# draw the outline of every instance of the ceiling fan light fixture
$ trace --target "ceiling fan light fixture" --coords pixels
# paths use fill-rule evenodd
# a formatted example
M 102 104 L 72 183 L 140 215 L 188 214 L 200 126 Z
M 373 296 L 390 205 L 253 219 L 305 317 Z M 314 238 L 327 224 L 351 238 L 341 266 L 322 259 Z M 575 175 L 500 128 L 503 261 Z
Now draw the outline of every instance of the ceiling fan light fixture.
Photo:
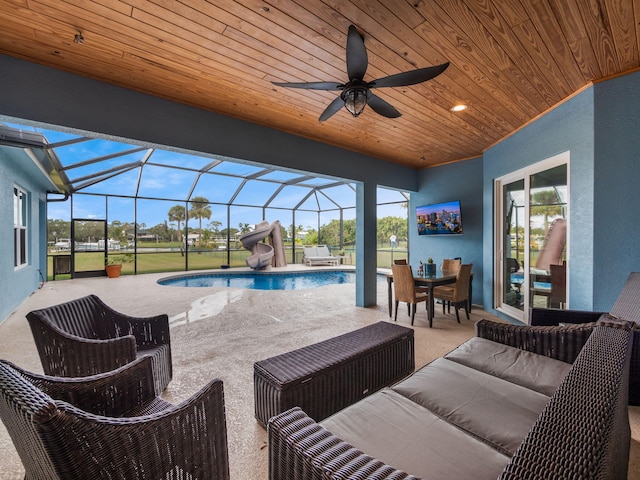
M 449 67 L 449 62 L 439 65 L 417 69 L 390 75 L 368 82 L 363 80 L 368 66 L 368 57 L 363 38 L 354 25 L 349 25 L 346 48 L 346 64 L 349 81 L 344 84 L 333 81 L 299 82 L 272 82 L 276 85 L 291 88 L 301 88 L 315 90 L 341 90 L 341 94 L 328 105 L 319 117 L 320 122 L 326 121 L 340 110 L 343 104 L 348 111 L 355 117 L 359 116 L 368 104 L 374 112 L 387 118 L 397 118 L 402 115 L 397 109 L 383 99 L 372 93 L 370 89 L 386 87 L 402 87 L 418 84 L 433 79 L 445 71 Z
M 363 87 L 352 87 L 345 90 L 341 96 L 344 101 L 345 107 L 354 117 L 360 116 L 367 104 L 368 90 Z

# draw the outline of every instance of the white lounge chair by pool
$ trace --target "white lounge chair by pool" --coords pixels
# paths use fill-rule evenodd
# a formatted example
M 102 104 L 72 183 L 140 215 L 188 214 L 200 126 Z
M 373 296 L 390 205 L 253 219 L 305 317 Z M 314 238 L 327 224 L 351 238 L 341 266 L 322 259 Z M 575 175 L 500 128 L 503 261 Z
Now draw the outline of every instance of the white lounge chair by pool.
M 319 245 L 317 246 L 304 246 L 303 263 L 308 266 L 321 265 L 339 265 L 339 257 L 333 256 L 326 245 Z

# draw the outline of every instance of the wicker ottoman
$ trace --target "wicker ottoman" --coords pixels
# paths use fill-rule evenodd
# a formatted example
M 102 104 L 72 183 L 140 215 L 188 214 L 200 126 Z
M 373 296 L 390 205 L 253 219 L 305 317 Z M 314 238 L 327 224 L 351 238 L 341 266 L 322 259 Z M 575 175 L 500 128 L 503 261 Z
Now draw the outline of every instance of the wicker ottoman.
M 414 333 L 412 329 L 386 322 L 380 322 L 342 335 L 255 363 L 254 372 L 255 417 L 261 425 L 265 426 L 270 418 L 295 406 L 299 406 L 314 420 L 319 421 L 385 386 L 392 384 L 413 372 L 415 367 L 414 348 Z

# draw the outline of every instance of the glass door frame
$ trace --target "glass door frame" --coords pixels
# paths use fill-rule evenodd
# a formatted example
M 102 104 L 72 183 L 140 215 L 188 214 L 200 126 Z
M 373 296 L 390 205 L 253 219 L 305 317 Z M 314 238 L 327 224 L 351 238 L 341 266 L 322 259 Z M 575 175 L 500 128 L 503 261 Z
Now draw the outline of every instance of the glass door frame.
M 530 179 L 535 174 L 566 164 L 567 168 L 567 198 L 566 213 L 567 225 L 566 258 L 570 259 L 570 244 L 569 240 L 570 216 L 570 152 L 567 151 L 502 176 L 494 180 L 494 269 L 494 308 L 507 315 L 526 324 L 529 324 L 530 289 L 529 284 L 530 277 L 528 273 L 530 269 L 530 227 Z M 525 224 L 524 243 L 524 283 L 521 289 L 524 299 L 524 309 L 521 310 L 505 303 L 503 294 L 505 282 L 504 273 L 506 271 L 504 263 L 505 235 L 505 209 L 503 187 L 520 180 L 524 180 L 525 198 L 524 215 L 527 220 Z M 569 261 L 567 263 L 566 287 L 567 291 L 566 308 L 569 308 Z
M 91 218 L 71 218 L 71 276 L 73 278 L 86 278 L 106 276 L 106 270 L 104 269 L 107 259 L 108 237 L 107 222 L 105 219 Z M 76 222 L 90 222 L 102 224 L 103 233 L 102 246 L 100 248 L 100 241 L 97 242 L 98 244 L 97 248 L 89 251 L 77 249 L 76 226 Z M 77 270 L 76 261 L 76 255 L 86 255 L 97 255 L 102 254 L 103 258 L 103 265 L 101 269 L 87 270 Z
M 494 276 L 494 307 L 498 310 L 520 321 L 525 322 L 525 313 L 526 307 L 522 310 L 504 302 L 505 282 L 507 281 L 504 276 L 508 266 L 504 264 L 506 256 L 504 252 L 507 247 L 505 244 L 505 228 L 506 210 L 508 207 L 505 203 L 504 187 L 510 184 L 522 181 L 524 185 L 523 189 L 526 193 L 529 188 L 528 176 L 520 170 L 506 175 L 495 180 L 495 209 L 496 215 L 495 230 L 495 259 L 496 257 Z M 523 253 L 525 259 L 529 258 L 530 250 L 530 244 L 526 240 L 529 233 L 528 222 L 524 222 Z M 520 293 L 525 295 L 523 300 L 525 306 L 528 299 L 526 294 L 527 290 L 526 283 L 521 286 Z M 523 218 L 528 220 L 529 214 L 529 203 L 525 201 Z M 526 270 L 526 263 L 521 266 Z

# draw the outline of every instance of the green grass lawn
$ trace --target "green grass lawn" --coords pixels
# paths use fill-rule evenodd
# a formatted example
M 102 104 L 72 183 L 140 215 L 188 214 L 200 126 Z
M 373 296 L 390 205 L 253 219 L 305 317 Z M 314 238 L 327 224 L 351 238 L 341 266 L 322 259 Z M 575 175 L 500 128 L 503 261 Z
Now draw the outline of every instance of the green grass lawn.
M 229 263 L 227 260 L 227 251 L 204 251 L 199 253 L 192 251 L 183 256 L 180 252 L 173 252 L 137 253 L 137 266 L 132 263 L 123 263 L 122 274 L 134 274 L 137 267 L 137 274 L 148 273 L 210 269 L 218 268 L 225 263 L 233 267 L 246 266 L 246 259 L 250 251 L 231 251 Z M 76 272 L 104 270 L 104 254 L 100 252 L 81 252 L 74 255 L 74 266 Z M 57 254 L 49 254 L 48 259 L 48 279 L 53 280 L 53 257 Z M 68 279 L 71 275 L 56 275 L 56 279 Z
M 228 259 L 226 250 L 190 250 L 186 256 L 177 251 L 167 252 L 144 252 L 139 249 L 137 257 L 137 266 L 132 263 L 123 263 L 122 275 L 138 273 L 138 274 L 192 270 L 217 269 L 224 264 L 228 264 L 232 267 L 246 267 L 246 259 L 251 253 L 247 250 L 230 250 Z M 76 272 L 104 270 L 104 252 L 76 252 L 74 259 Z M 377 265 L 381 268 L 389 268 L 395 258 L 407 258 L 407 250 L 383 248 L 377 250 Z M 58 255 L 69 255 L 65 252 L 51 252 L 48 256 L 48 280 L 53 280 L 53 256 Z M 355 250 L 347 250 L 346 255 L 351 259 L 346 263 L 356 264 Z M 302 263 L 302 247 L 296 249 L 296 263 Z M 72 277 L 67 274 L 56 275 L 57 280 L 68 279 Z M 291 256 L 291 250 L 287 247 L 286 252 L 287 260 L 290 264 Z M 157 248 L 168 248 L 169 246 L 158 246 Z

